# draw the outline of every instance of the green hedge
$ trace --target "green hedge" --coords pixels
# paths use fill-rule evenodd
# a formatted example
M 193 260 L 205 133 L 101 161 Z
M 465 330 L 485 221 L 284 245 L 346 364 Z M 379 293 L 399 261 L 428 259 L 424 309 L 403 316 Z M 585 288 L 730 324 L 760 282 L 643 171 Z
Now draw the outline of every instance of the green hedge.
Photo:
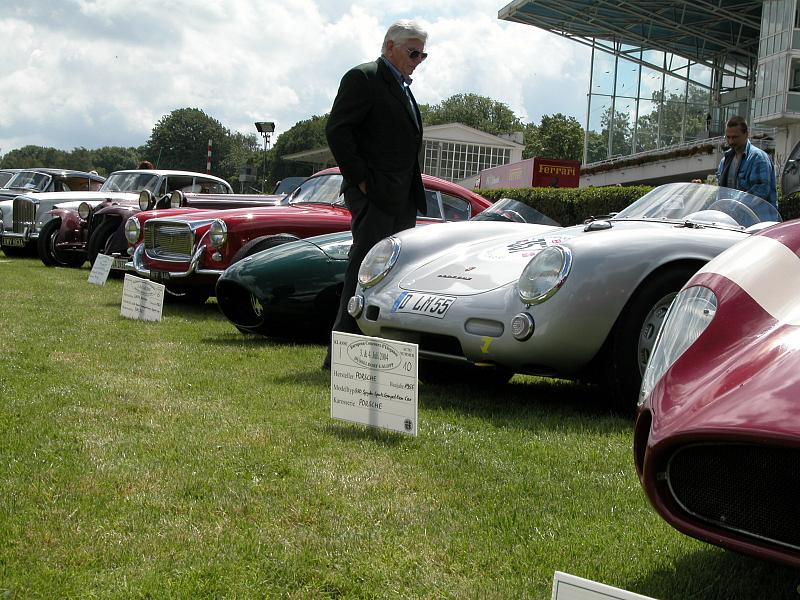
M 502 198 L 512 198 L 531 206 L 564 226 L 579 224 L 589 218 L 620 211 L 653 188 L 653 186 L 609 186 L 605 187 L 570 188 L 507 188 L 483 190 L 473 190 L 494 202 Z M 780 212 L 784 221 L 800 217 L 800 194 L 795 194 L 790 197 L 779 201 Z

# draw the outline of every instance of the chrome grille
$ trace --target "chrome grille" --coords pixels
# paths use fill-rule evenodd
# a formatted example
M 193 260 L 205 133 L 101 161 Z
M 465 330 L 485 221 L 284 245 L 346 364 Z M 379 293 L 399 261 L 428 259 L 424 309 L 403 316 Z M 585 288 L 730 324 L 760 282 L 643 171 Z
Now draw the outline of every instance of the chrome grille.
M 192 255 L 194 243 L 194 233 L 188 224 L 152 221 L 145 222 L 144 241 L 145 254 L 150 258 L 158 260 L 179 261 L 190 261 Z
M 12 231 L 15 233 L 24 233 L 26 229 L 31 232 L 36 231 L 35 223 L 36 203 L 28 199 L 22 198 L 16 198 L 13 200 L 12 219 Z
M 800 451 L 795 448 L 737 443 L 723 444 L 698 444 L 681 447 L 670 458 L 667 469 L 667 479 L 670 491 L 679 505 L 691 515 L 714 526 L 794 549 L 800 548 L 800 478 L 798 474 Z

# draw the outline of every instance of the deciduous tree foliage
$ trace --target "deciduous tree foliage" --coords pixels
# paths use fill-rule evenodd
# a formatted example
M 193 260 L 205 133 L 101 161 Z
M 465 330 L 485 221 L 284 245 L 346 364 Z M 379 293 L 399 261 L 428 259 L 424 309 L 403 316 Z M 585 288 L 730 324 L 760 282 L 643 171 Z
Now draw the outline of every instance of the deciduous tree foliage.
M 286 160 L 281 157 L 286 155 L 327 146 L 325 128 L 329 114 L 320 116 L 316 115 L 308 119 L 300 121 L 279 136 L 270 152 L 267 180 L 270 187 L 278 181 L 289 176 L 302 176 L 311 175 L 314 168 L 312 164 Z M 259 174 L 263 171 L 259 170 Z
M 421 104 L 420 109 L 424 125 L 429 126 L 457 122 L 495 135 L 523 130 L 523 124 L 510 108 L 505 104 L 487 97 L 471 93 L 466 94 L 457 94 L 435 105 Z
M 530 124 L 526 125 L 525 134 L 525 149 L 522 154 L 524 158 L 538 156 L 550 158 L 572 160 L 582 160 L 584 135 L 583 129 L 579 122 L 573 117 L 564 115 L 559 112 L 551 116 L 543 115 L 539 125 Z

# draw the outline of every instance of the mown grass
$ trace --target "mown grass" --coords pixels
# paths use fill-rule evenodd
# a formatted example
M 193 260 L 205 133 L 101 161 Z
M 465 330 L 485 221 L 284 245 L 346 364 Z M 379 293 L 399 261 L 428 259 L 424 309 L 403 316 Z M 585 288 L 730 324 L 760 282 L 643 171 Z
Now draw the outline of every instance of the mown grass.
M 238 333 L 218 312 L 213 302 L 199 308 L 166 306 L 162 323 L 133 322 L 119 317 L 121 281 L 112 279 L 103 288 L 87 284 L 88 270 L 50 269 L 33 259 L 5 259 L 0 254 L 0 460 L 0 595 L 4 598 L 254 598 L 549 598 L 553 574 L 557 569 L 662 599 L 795 598 L 800 577 L 798 572 L 721 550 L 678 534 L 654 515 L 639 487 L 631 461 L 631 421 L 606 414 L 593 400 L 593 391 L 560 381 L 518 377 L 502 390 L 480 391 L 464 386 L 420 388 L 420 436 L 412 439 L 330 420 L 328 373 L 320 370 L 324 347 L 271 341 Z

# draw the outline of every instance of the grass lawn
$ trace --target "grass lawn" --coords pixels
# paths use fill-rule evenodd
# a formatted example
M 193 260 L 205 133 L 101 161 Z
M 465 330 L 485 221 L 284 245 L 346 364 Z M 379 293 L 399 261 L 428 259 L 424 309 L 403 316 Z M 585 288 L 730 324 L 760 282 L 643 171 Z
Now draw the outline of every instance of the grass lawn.
M 241 334 L 222 317 L 213 302 L 194 308 L 167 305 L 160 324 L 120 318 L 121 280 L 111 280 L 103 287 L 87 284 L 88 270 L 52 269 L 33 259 L 7 259 L 0 254 L 0 461 L 0 598 L 256 598 L 550 598 L 553 572 L 560 570 L 664 600 L 798 598 L 799 572 L 718 549 L 677 533 L 657 517 L 640 489 L 632 462 L 632 423 L 594 405 L 592 390 L 560 381 L 521 377 L 492 392 L 463 387 L 420 387 L 419 437 L 409 438 L 330 420 L 329 373 L 320 370 L 324 347 L 272 341 Z

